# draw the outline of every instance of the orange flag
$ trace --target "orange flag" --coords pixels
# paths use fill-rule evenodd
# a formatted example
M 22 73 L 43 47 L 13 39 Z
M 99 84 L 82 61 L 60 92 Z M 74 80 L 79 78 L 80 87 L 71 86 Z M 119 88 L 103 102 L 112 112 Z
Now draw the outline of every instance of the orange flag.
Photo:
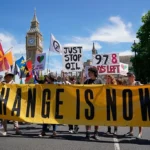
M 5 54 L 5 58 L 6 58 L 10 66 L 14 65 L 13 64 L 13 55 L 11 50 Z
M 4 53 L 1 43 L 0 44 L 0 71 L 4 71 L 9 69 L 9 64 L 6 58 L 4 57 Z

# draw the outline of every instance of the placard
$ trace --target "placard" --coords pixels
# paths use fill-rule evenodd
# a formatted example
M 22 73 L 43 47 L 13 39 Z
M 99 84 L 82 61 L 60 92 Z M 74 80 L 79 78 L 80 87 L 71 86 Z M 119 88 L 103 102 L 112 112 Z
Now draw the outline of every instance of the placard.
M 45 70 L 46 54 L 47 53 L 42 53 L 40 54 L 36 54 L 34 68 L 34 70 Z
M 120 53 L 114 53 L 110 54 L 101 54 L 93 55 L 93 66 L 99 66 L 104 65 L 102 66 L 111 65 L 118 65 L 120 63 L 119 54 Z
M 126 76 L 127 74 L 128 71 L 129 73 L 129 65 L 124 63 L 120 63 L 120 74 Z
M 120 74 L 120 64 L 119 53 L 113 53 L 111 54 L 101 54 L 93 55 L 93 67 L 94 65 L 97 69 L 98 70 L 98 74 L 102 75 L 103 74 Z
M 82 71 L 83 67 L 82 56 L 82 47 L 80 46 L 76 46 L 78 47 L 63 47 L 63 53 L 62 51 L 63 61 L 63 71 L 66 72 L 77 72 Z
M 85 66 L 84 73 L 86 79 L 89 79 L 88 70 L 88 69 L 92 67 L 93 66 Z

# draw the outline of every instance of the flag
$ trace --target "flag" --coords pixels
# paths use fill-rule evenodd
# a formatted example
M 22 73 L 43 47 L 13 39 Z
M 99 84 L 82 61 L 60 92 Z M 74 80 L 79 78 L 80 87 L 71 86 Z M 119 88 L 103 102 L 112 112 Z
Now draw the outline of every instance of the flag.
M 32 62 L 33 61 L 29 60 L 26 62 L 26 64 L 28 71 L 32 71 Z
M 4 71 L 9 69 L 10 68 L 9 64 L 7 60 L 4 56 L 4 52 L 1 44 L 0 42 L 0 71 Z
M 6 55 L 4 55 L 8 62 L 11 67 L 13 64 L 13 55 L 11 50 L 6 53 L 4 54 Z
M 39 79 L 39 71 L 33 70 L 33 72 L 32 72 L 34 76 L 34 84 L 35 84 L 39 83 L 35 80 L 38 79 Z
M 22 78 L 26 76 L 27 75 L 24 75 L 26 64 L 26 62 L 23 56 L 19 59 L 15 61 L 17 62 L 15 62 L 18 67 L 19 67 L 20 71 L 20 78 Z
M 27 72 L 25 81 L 27 81 L 25 82 L 31 81 L 29 80 L 33 78 L 32 67 L 32 61 L 30 60 L 29 59 L 26 63 L 26 67 L 25 67 L 28 72 Z
M 33 75 L 32 71 L 31 71 L 27 73 L 25 81 L 26 82 L 30 81 L 33 77 Z
M 4 55 L 4 53 L 1 43 L 0 44 L 0 56 L 3 55 Z
M 25 69 L 21 67 L 25 67 L 26 63 L 26 62 L 23 56 L 19 59 L 17 60 L 16 61 L 16 65 L 18 65 L 18 67 L 22 70 L 23 70 Z
M 54 36 L 51 34 L 50 48 L 49 50 L 53 52 L 60 53 L 61 53 L 62 49 L 62 47 L 58 40 L 56 40 Z
M 20 73 L 18 66 L 17 67 L 16 63 L 12 66 L 11 67 L 11 72 L 15 75 L 17 75 L 18 74 L 19 76 L 19 71 Z

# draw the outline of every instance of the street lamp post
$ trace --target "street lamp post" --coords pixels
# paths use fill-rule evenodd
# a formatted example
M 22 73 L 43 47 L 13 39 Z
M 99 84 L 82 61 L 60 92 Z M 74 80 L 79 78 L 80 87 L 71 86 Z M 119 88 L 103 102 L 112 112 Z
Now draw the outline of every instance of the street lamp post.
M 134 72 L 136 72 L 137 75 L 137 62 L 136 59 L 137 61 L 136 53 L 137 51 L 135 47 L 136 47 L 136 43 L 134 39 L 133 47 L 134 46 L 135 57 L 135 61 Z

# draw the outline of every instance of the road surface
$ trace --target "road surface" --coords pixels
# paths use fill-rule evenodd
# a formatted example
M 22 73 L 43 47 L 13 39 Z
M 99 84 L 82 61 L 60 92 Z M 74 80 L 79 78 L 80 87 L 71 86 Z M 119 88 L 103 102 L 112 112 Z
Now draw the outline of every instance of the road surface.
M 78 134 L 70 134 L 68 131 L 68 126 L 59 125 L 58 130 L 58 137 L 54 139 L 48 137 L 51 135 L 51 131 L 48 133 L 46 137 L 37 137 L 40 133 L 41 129 L 41 125 L 29 124 L 24 125 L 20 125 L 21 130 L 23 134 L 21 135 L 15 135 L 15 131 L 13 129 L 13 125 L 9 123 L 8 128 L 8 135 L 4 137 L 5 136 L 0 136 L 0 150 L 54 150 L 52 149 L 59 150 L 150 150 L 150 128 L 143 128 L 143 135 L 142 139 L 138 140 L 137 141 L 136 137 L 138 134 L 138 128 L 134 128 L 134 137 L 130 137 L 126 138 L 122 135 L 126 133 L 130 130 L 126 127 L 119 127 L 118 132 L 118 136 L 108 135 L 105 134 L 106 130 L 107 132 L 107 127 L 100 127 L 99 131 L 99 135 L 100 137 L 98 141 L 92 139 L 89 141 L 85 140 L 85 127 L 80 125 L 80 129 Z

